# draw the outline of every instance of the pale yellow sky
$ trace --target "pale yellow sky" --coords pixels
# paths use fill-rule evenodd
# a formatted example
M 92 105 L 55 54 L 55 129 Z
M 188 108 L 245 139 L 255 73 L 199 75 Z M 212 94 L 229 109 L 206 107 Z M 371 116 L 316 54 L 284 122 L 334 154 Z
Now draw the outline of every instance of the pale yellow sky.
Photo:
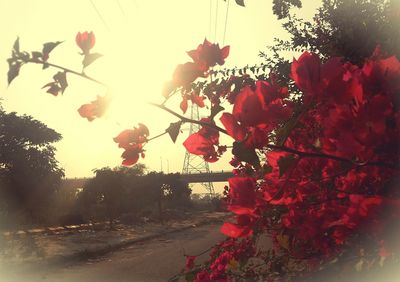
M 110 0 L 106 1 L 92 0 L 106 24 L 102 22 L 89 0 L 58 1 L 54 0 L 0 0 L 0 33 L 2 37 L 0 48 L 0 94 L 5 110 L 30 115 L 43 122 L 63 135 L 63 139 L 57 145 L 57 158 L 64 169 L 67 177 L 92 176 L 92 169 L 107 166 L 113 167 L 120 164 L 122 151 L 112 140 L 120 131 L 141 122 L 147 124 L 153 136 L 163 132 L 175 118 L 147 104 L 149 102 L 162 102 L 161 89 L 163 83 L 170 79 L 176 65 L 191 60 L 185 52 L 197 47 L 205 37 L 222 45 L 227 1 L 218 0 L 218 16 L 216 17 L 216 0 L 212 0 L 212 19 L 210 36 L 210 1 L 200 0 Z M 76 110 L 83 104 L 94 100 L 97 95 L 104 95 L 104 88 L 68 74 L 69 86 L 63 96 L 55 97 L 45 92 L 41 87 L 52 80 L 56 70 L 50 68 L 44 71 L 38 66 L 33 65 L 23 66 L 19 77 L 7 88 L 7 62 L 14 40 L 19 36 L 22 51 L 41 50 L 43 42 L 66 40 L 51 53 L 49 61 L 79 71 L 82 58 L 78 55 L 79 49 L 75 44 L 75 36 L 78 31 L 93 31 L 96 35 L 96 44 L 92 51 L 105 55 L 86 69 L 86 73 L 111 85 L 113 100 L 107 117 L 90 122 L 80 117 Z M 241 66 L 259 63 L 258 52 L 273 41 L 274 37 L 287 37 L 272 12 L 271 6 L 272 0 L 247 0 L 245 9 L 230 0 L 225 45 L 231 45 L 231 51 L 225 66 Z M 149 170 L 160 170 L 161 161 L 165 172 L 169 166 L 169 172 L 181 172 L 183 163 L 184 151 L 182 143 L 187 137 L 186 131 L 174 144 L 165 136 L 146 145 L 146 158 L 140 161 L 148 166 Z M 320 1 L 303 0 L 304 7 L 298 14 L 309 18 L 314 12 Z M 228 162 L 231 156 L 228 152 L 221 161 L 210 165 L 212 170 L 230 169 Z M 232 141 L 225 137 L 221 143 L 228 144 Z M 218 28 L 214 39 L 215 22 Z

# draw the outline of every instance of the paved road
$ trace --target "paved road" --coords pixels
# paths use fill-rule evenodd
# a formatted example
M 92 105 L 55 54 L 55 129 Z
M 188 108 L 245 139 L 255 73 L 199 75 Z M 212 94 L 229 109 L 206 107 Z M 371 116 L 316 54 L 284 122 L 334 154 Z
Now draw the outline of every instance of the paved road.
M 81 262 L 70 263 L 69 265 L 49 266 L 21 266 L 16 269 L 11 267 L 1 267 L 0 274 L 0 281 L 14 282 L 37 281 L 53 282 L 54 281 L 67 282 L 102 281 L 165 281 L 180 271 L 184 265 L 185 261 L 183 254 L 197 254 L 207 249 L 223 237 L 219 232 L 220 224 L 214 224 L 193 228 L 177 233 L 170 234 L 162 237 L 145 242 L 136 244 L 99 258 Z M 206 258 L 208 256 L 204 255 L 202 257 Z

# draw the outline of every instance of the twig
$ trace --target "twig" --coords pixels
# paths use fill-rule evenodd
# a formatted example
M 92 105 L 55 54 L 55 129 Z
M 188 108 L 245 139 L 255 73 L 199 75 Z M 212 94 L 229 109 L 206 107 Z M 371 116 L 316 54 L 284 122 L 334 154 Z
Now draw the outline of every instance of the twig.
M 45 65 L 60 69 L 68 73 L 71 73 L 84 78 L 91 81 L 101 85 L 108 88 L 108 86 L 102 82 L 84 74 L 85 73 L 75 71 L 52 63 L 46 62 L 39 60 L 34 60 L 30 59 L 25 62 L 29 63 L 33 63 Z

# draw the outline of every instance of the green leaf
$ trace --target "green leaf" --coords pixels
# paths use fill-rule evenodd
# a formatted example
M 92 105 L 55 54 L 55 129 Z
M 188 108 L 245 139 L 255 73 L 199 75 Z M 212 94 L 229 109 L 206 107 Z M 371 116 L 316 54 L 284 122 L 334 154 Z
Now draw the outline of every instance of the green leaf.
M 42 53 L 44 54 L 48 54 L 56 47 L 64 41 L 58 41 L 56 42 L 48 42 L 43 44 L 43 46 Z
M 241 5 L 239 6 L 245 7 L 244 0 L 235 0 L 236 4 Z
M 53 78 L 58 85 L 59 85 L 61 92 L 62 93 L 64 93 L 65 90 L 68 85 L 66 77 L 66 72 L 57 72 L 53 77 Z
M 7 74 L 8 78 L 8 86 L 19 74 L 20 68 L 22 64 L 22 63 L 13 59 L 8 59 L 9 69 Z
M 280 177 L 291 167 L 296 159 L 295 158 L 293 155 L 286 155 L 288 156 L 282 157 L 278 160 L 279 171 Z
M 84 68 L 88 66 L 92 63 L 99 58 L 103 56 L 102 54 L 96 53 L 89 53 L 91 54 L 86 54 L 82 62 L 82 64 Z
M 256 168 L 260 168 L 260 161 L 254 149 L 250 149 L 245 146 L 242 142 L 234 142 L 233 145 L 232 153 L 239 161 L 243 161 L 248 163 L 252 165 Z
M 180 128 L 182 123 L 180 120 L 179 122 L 171 123 L 169 127 L 166 130 L 170 136 L 173 142 L 175 143 L 177 139 L 178 134 L 179 136 Z

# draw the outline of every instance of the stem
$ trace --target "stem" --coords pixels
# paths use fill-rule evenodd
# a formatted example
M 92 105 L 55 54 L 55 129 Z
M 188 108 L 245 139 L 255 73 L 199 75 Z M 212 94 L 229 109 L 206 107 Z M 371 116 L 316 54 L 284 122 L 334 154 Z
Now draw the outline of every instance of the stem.
M 396 166 L 379 162 L 367 162 L 361 163 L 357 162 L 344 158 L 333 155 L 321 153 L 316 153 L 299 151 L 285 146 L 280 146 L 273 144 L 267 144 L 266 147 L 268 148 L 295 154 L 301 157 L 323 158 L 326 158 L 335 160 L 348 163 L 359 166 L 379 166 L 392 168 L 396 168 Z
M 78 72 L 55 64 L 42 61 L 29 59 L 29 60 L 25 61 L 28 63 L 34 63 L 43 65 L 47 65 L 52 67 L 60 69 L 68 73 L 71 73 L 86 79 L 101 85 L 107 87 L 108 89 L 108 86 L 100 81 L 93 78 L 83 73 Z
M 183 122 L 185 122 L 197 124 L 203 126 L 205 126 L 223 133 L 228 135 L 226 131 L 222 128 L 214 124 L 209 123 L 191 119 L 185 117 L 162 105 L 154 103 L 150 103 L 150 104 L 168 112 L 169 113 L 179 118 Z
M 160 137 L 168 133 L 166 130 L 165 132 L 164 132 L 153 137 L 149 139 L 147 139 L 147 143 L 148 142 L 155 139 Z

